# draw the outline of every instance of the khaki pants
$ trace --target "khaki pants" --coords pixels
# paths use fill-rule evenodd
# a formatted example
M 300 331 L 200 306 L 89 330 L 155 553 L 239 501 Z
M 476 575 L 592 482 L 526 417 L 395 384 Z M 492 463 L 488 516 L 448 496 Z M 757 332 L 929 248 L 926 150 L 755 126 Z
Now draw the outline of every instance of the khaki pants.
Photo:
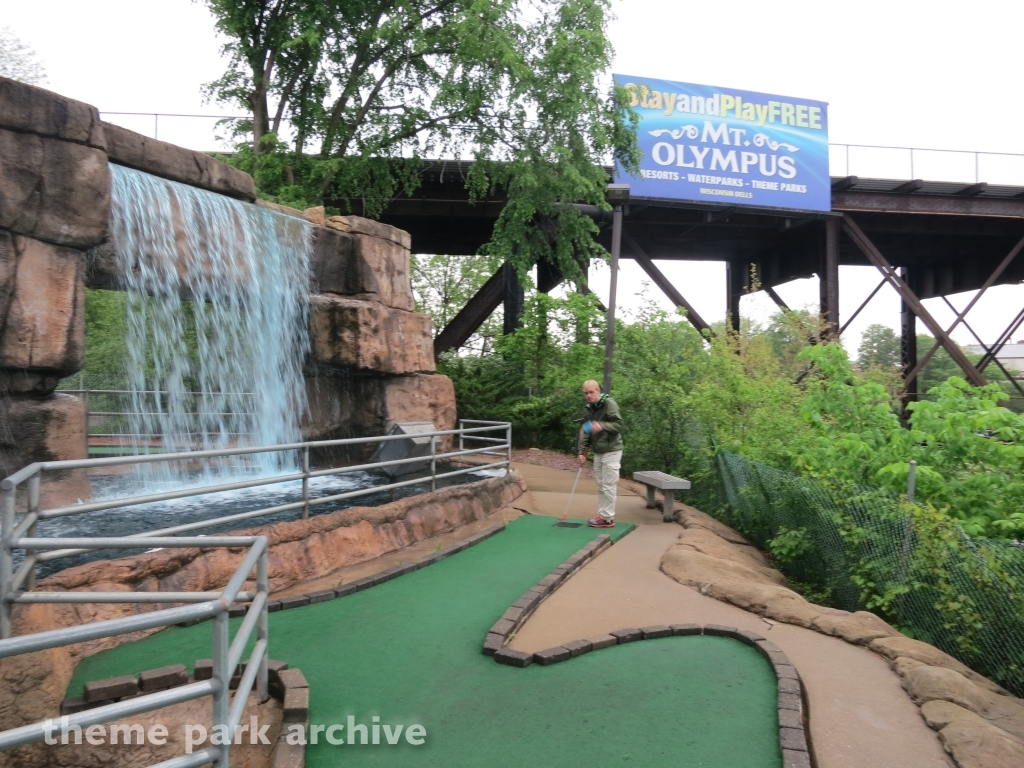
M 622 450 L 618 450 L 605 453 L 595 453 L 593 465 L 594 473 L 598 491 L 598 513 L 600 517 L 609 522 L 614 521 L 617 492 L 617 486 L 621 464 Z

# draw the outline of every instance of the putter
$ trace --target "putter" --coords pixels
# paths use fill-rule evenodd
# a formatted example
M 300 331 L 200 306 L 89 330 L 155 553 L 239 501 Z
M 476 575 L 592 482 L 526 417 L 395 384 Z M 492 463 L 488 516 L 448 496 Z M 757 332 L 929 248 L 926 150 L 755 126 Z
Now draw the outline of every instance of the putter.
M 581 465 L 577 472 L 567 505 L 565 511 L 562 516 L 557 519 L 564 522 L 567 518 L 568 511 L 580 477 L 583 468 Z

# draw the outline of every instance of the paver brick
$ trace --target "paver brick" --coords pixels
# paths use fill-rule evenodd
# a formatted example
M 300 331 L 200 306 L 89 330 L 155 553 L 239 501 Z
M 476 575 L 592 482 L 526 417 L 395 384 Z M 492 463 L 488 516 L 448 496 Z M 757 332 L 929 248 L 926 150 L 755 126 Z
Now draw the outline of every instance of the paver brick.
M 73 714 L 86 709 L 90 706 L 85 700 L 83 696 L 65 698 L 61 704 L 60 711 L 61 716 L 65 716 Z
M 333 590 L 337 599 L 354 593 L 359 589 L 353 582 L 348 584 L 340 585 Z
M 497 634 L 506 636 L 513 631 L 515 624 L 513 621 L 505 619 L 500 619 L 490 628 L 489 633 Z
M 299 688 L 309 688 L 308 683 L 300 669 L 295 668 L 283 670 L 278 673 L 278 677 L 282 684 L 286 689 Z
M 806 740 L 803 728 L 796 728 L 780 727 L 779 731 L 780 737 L 780 745 L 784 749 L 807 752 Z
M 564 644 L 563 647 L 569 651 L 572 657 L 576 657 L 589 652 L 593 649 L 592 641 L 581 639 L 579 640 L 575 640 Z
M 811 768 L 809 754 L 805 751 L 798 751 L 787 749 L 782 749 L 783 759 L 783 768 Z
M 787 728 L 803 728 L 803 723 L 801 713 L 794 710 L 785 709 L 783 710 L 778 710 L 779 726 Z
M 618 644 L 622 644 L 637 641 L 643 639 L 643 636 L 640 630 L 635 628 L 626 628 L 613 631 L 610 634 L 616 638 Z
M 502 619 L 511 621 L 514 623 L 523 618 L 524 613 L 523 609 L 516 607 L 509 607 L 501 617 Z
M 267 603 L 267 608 L 268 612 L 274 612 L 282 610 L 281 600 L 274 600 Z
M 228 612 L 230 618 L 242 617 L 247 613 L 248 609 L 248 605 L 243 604 L 241 605 L 234 605 L 230 607 Z
M 283 739 L 279 739 L 278 743 L 274 751 L 273 762 L 271 768 L 304 768 L 305 764 L 305 745 L 301 744 L 289 744 Z
M 498 650 L 502 648 L 506 639 L 506 635 L 501 635 L 489 632 L 486 637 L 483 646 L 482 651 L 484 655 L 493 656 Z
M 708 635 L 730 637 L 738 639 L 741 639 L 738 633 L 741 631 L 738 628 L 730 626 L 715 624 L 705 625 L 703 634 Z
M 737 634 L 738 639 L 740 639 L 746 642 L 750 645 L 755 646 L 760 641 L 767 640 L 764 637 L 752 631 L 740 629 Z
M 675 624 L 670 627 L 674 636 L 700 635 L 703 631 L 703 625 L 689 623 L 687 624 Z
M 618 644 L 618 638 L 611 634 L 605 634 L 587 639 L 587 641 L 592 645 L 591 650 L 597 650 L 606 648 Z
M 310 600 L 308 596 L 304 595 L 298 595 L 290 597 L 280 599 L 282 610 L 285 610 L 305 606 L 309 604 Z
M 186 667 L 182 664 L 176 664 L 145 671 L 140 674 L 139 685 L 140 690 L 146 692 L 157 691 L 188 683 L 188 673 Z
M 279 674 L 290 667 L 287 662 L 272 659 L 267 661 L 268 675 L 271 681 L 279 682 Z
M 654 626 L 641 628 L 640 630 L 645 640 L 672 636 L 673 633 L 670 627 L 662 625 Z
M 335 599 L 337 595 L 333 589 L 327 589 L 314 592 L 307 595 L 310 604 L 315 604 Z
M 120 676 L 87 682 L 84 686 L 84 698 L 86 702 L 91 704 L 103 700 L 114 699 L 138 693 L 138 678 L 132 674 Z
M 556 647 L 547 649 L 534 653 L 534 661 L 541 665 L 548 665 L 564 661 L 571 658 L 571 652 L 563 646 Z
M 212 659 L 202 659 L 195 662 L 193 677 L 196 681 L 203 680 L 212 679 L 213 673 L 213 664 Z
M 799 676 L 794 667 L 788 664 L 773 664 L 777 677 L 779 680 L 786 678 L 797 680 L 799 680 Z
M 357 580 L 351 583 L 354 587 L 355 585 L 357 591 L 362 591 L 374 585 L 374 578 L 366 577 Z
M 511 649 L 506 647 L 499 650 L 494 654 L 494 660 L 498 663 L 520 668 L 524 668 L 530 665 L 533 661 L 533 654 L 525 653 L 521 651 Z
M 798 694 L 780 693 L 778 697 L 778 709 L 788 709 L 802 712 L 802 703 L 801 698 Z
M 291 723 L 304 721 L 308 718 L 309 706 L 309 688 L 296 688 L 288 687 L 285 692 L 283 706 L 283 722 Z
M 800 683 L 798 680 L 790 678 L 783 678 L 778 680 L 778 689 L 779 693 L 800 694 Z

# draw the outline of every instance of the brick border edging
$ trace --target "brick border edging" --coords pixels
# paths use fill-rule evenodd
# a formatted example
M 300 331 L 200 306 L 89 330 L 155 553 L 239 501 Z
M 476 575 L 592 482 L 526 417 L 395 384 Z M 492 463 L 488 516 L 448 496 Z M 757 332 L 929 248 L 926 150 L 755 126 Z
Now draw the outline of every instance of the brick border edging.
M 143 672 L 138 675 L 126 675 L 85 683 L 83 696 L 65 698 L 61 705 L 61 716 L 136 697 L 141 694 L 165 690 L 198 681 L 213 678 L 212 659 L 202 659 L 195 662 L 193 675 L 189 675 L 184 663 Z M 303 768 L 305 754 L 303 745 L 287 744 L 287 725 L 299 723 L 308 730 L 309 692 L 308 682 L 299 668 L 290 669 L 287 662 L 268 660 L 269 682 L 269 695 L 282 703 L 282 727 L 271 753 L 271 768 Z M 243 662 L 235 669 L 229 684 L 231 690 L 237 689 L 245 669 Z
M 212 659 L 204 659 L 196 661 L 193 675 L 189 675 L 183 663 L 145 671 L 137 675 L 127 675 L 87 682 L 83 686 L 83 696 L 66 697 L 61 703 L 60 716 L 67 715 L 151 692 L 159 691 L 212 677 Z M 378 585 L 436 563 L 477 544 L 505 530 L 506 524 L 500 524 L 473 535 L 462 541 L 439 550 L 421 561 L 391 568 L 339 587 L 268 602 L 268 612 L 290 609 L 343 597 Z M 308 729 L 309 685 L 299 669 L 288 669 L 288 663 L 270 660 L 270 694 L 283 703 L 282 724 L 301 723 Z M 304 764 L 304 746 L 287 744 L 284 740 L 285 735 L 283 727 L 273 752 L 271 768 L 301 768 Z M 230 689 L 237 689 L 245 667 L 243 662 L 236 669 L 230 681 Z M 244 616 L 249 606 L 241 605 L 230 608 L 229 617 Z M 205 620 L 185 622 L 176 625 L 186 627 L 201 623 Z
M 756 633 L 734 627 L 714 624 L 702 625 L 694 624 L 660 625 L 641 628 L 626 628 L 593 638 L 575 640 L 562 645 L 531 653 L 506 648 L 511 638 L 544 600 L 552 594 L 585 563 L 614 543 L 608 535 L 601 535 L 577 552 L 514 603 L 490 629 L 483 644 L 482 653 L 493 656 L 494 662 L 518 668 L 524 668 L 534 663 L 544 666 L 568 660 L 591 651 L 631 642 L 673 636 L 706 635 L 732 638 L 756 649 L 771 665 L 777 680 L 779 739 L 784 768 L 814 768 L 817 764 L 810 735 L 806 690 L 795 667 L 782 650 L 770 640 Z
M 503 648 L 543 601 L 552 594 L 569 578 L 585 564 L 614 543 L 608 534 L 601 534 L 571 556 L 517 600 L 509 607 L 487 633 L 482 648 L 483 654 L 493 656 Z

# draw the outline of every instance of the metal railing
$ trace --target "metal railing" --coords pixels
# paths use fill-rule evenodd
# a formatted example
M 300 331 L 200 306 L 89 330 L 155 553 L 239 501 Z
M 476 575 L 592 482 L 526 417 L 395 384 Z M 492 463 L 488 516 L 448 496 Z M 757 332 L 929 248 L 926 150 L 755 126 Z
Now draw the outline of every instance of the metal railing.
M 250 692 L 255 684 L 260 703 L 269 697 L 268 662 L 268 542 L 266 537 L 225 536 L 221 537 L 152 537 L 148 543 L 170 548 L 203 548 L 248 547 L 248 552 L 221 593 L 199 592 L 126 593 L 120 592 L 12 592 L 9 588 L 18 581 L 7 581 L 3 604 L 50 603 L 198 603 L 0 640 L 0 658 L 49 649 L 149 629 L 162 628 L 181 622 L 213 618 L 212 645 L 212 678 L 98 707 L 0 732 L 0 751 L 51 738 L 57 730 L 70 741 L 71 731 L 143 713 L 206 696 L 213 696 L 213 732 L 225 732 L 231 736 L 226 742 L 160 763 L 161 768 L 182 768 L 213 763 L 219 768 L 229 767 L 230 742 L 234 737 Z M 88 549 L 137 548 L 138 540 L 130 537 L 73 539 L 24 537 L 9 525 L 14 513 L 6 503 L 4 509 L 4 553 L 15 547 L 31 551 L 64 548 Z M 232 603 L 249 601 L 250 607 L 232 641 L 227 620 Z M 254 629 L 258 635 L 234 695 L 230 697 L 230 682 Z M 241 591 L 253 568 L 257 571 L 255 593 Z
M 301 481 L 301 496 L 296 501 L 133 534 L 127 537 L 139 548 L 153 543 L 149 540 L 297 510 L 305 520 L 313 507 L 413 485 L 428 484 L 435 491 L 438 481 L 489 468 L 508 467 L 511 463 L 511 423 L 466 421 L 457 429 L 416 433 L 417 438 L 429 437 L 429 455 L 318 469 L 311 469 L 310 452 L 316 450 L 411 439 L 406 434 L 188 452 L 35 463 L 27 466 L 0 482 L 4 502 L 0 514 L 0 638 L 10 637 L 10 610 L 12 602 L 27 602 L 14 597 L 21 585 L 36 586 L 36 565 L 86 552 L 97 547 L 24 547 L 18 542 L 35 541 L 38 522 L 88 513 L 291 482 Z M 170 491 L 119 497 L 40 510 L 40 487 L 44 473 L 182 461 L 193 462 L 230 456 L 249 456 L 271 452 L 298 452 L 301 463 L 298 471 L 231 482 L 180 488 Z M 310 479 L 429 462 L 429 475 L 318 497 L 311 497 L 309 483 Z M 502 460 L 439 473 L 437 461 L 478 454 L 500 456 Z M 445 437 L 458 435 L 458 451 L 437 452 Z M 25 549 L 25 556 L 18 570 L 14 571 L 14 549 Z M 484 447 L 465 449 L 465 440 L 484 442 Z M 24 500 L 23 511 L 19 513 L 19 490 L 23 491 Z M 503 432 L 503 437 L 488 437 L 484 433 Z M 467 428 L 468 423 L 479 425 Z
M 93 432 L 93 416 L 101 420 L 100 426 L 109 418 L 129 417 L 151 417 L 167 415 L 193 417 L 197 426 L 185 433 L 172 436 L 189 445 L 196 438 L 212 435 L 236 438 L 248 436 L 250 432 L 224 432 L 220 430 L 212 431 L 198 426 L 201 420 L 211 416 L 251 416 L 255 414 L 244 411 L 223 412 L 192 410 L 170 412 L 161 408 L 160 397 L 173 394 L 166 390 L 134 390 L 114 388 L 86 388 L 83 374 L 79 373 L 78 388 L 58 387 L 57 392 L 78 396 L 84 403 L 86 428 L 84 436 L 86 455 L 90 454 L 92 448 L 118 447 L 131 450 L 139 446 L 140 442 L 168 436 L 161 433 L 120 431 L 108 432 Z M 194 408 L 198 408 L 201 401 L 223 397 L 255 397 L 253 392 L 217 392 L 185 391 L 175 394 L 189 398 Z M 138 410 L 131 407 L 130 401 L 141 396 L 152 396 L 154 405 L 149 407 L 156 410 Z M 101 442 L 95 445 L 90 442 L 92 438 L 113 440 L 117 442 Z M 93 409 L 93 405 L 99 402 L 107 410 Z
M 267 538 L 262 536 L 173 536 L 178 534 L 295 510 L 307 519 L 311 507 L 423 483 L 435 491 L 438 481 L 490 468 L 511 467 L 511 423 L 460 419 L 459 428 L 414 434 L 416 438 L 429 437 L 430 455 L 313 470 L 310 465 L 310 451 L 410 439 L 409 435 L 392 435 L 169 454 L 34 463 L 0 481 L 0 658 L 194 620 L 213 618 L 213 678 L 62 717 L 0 732 L 0 750 L 44 739 L 53 728 L 69 729 L 102 723 L 208 695 L 214 696 L 214 725 L 225 724 L 233 737 L 249 693 L 255 683 L 261 702 L 267 699 Z M 250 551 L 222 592 L 118 592 L 36 591 L 36 567 L 41 563 L 90 551 L 150 547 L 174 548 L 187 547 L 211 548 L 248 546 Z M 40 488 L 44 473 L 162 462 L 188 461 L 294 450 L 302 458 L 299 472 L 44 509 L 40 509 Z M 44 537 L 37 535 L 38 522 L 73 515 L 288 482 L 301 480 L 301 498 L 294 502 L 118 537 Z M 12 606 L 33 603 L 198 603 L 137 615 L 12 638 Z M 309 481 L 313 479 L 413 463 L 429 463 L 429 475 L 311 499 Z M 210 763 L 226 768 L 230 745 L 224 744 L 161 763 L 161 768 L 195 766 Z M 258 635 L 234 699 L 229 702 L 229 683 L 254 628 Z M 437 461 L 477 455 L 498 459 L 461 469 L 438 473 Z M 232 603 L 252 603 L 234 639 L 230 640 L 227 621 Z M 256 592 L 241 591 L 253 567 L 257 569 Z M 443 439 L 458 436 L 458 451 L 438 451 Z M 14 570 L 16 549 L 25 553 L 19 568 Z M 465 442 L 485 443 L 482 447 L 466 448 Z M 19 491 L 25 500 L 19 511 Z
M 846 176 L 857 175 L 880 178 L 907 179 L 926 178 L 933 181 L 980 183 L 984 174 L 987 182 L 1014 185 L 1024 185 L 1024 154 L 1016 153 L 855 144 L 830 144 L 830 173 L 834 176 Z
M 877 178 L 916 179 L 918 174 L 933 181 L 968 182 L 979 183 L 985 174 L 987 182 L 1024 186 L 1024 154 L 999 152 L 935 149 L 916 147 L 830 143 L 830 171 L 833 176 L 858 175 Z M 212 125 L 222 122 L 252 120 L 251 115 L 212 115 L 139 112 L 104 112 L 99 115 L 119 123 L 132 122 L 132 129 L 159 137 L 161 118 L 190 122 L 195 125 L 207 120 Z M 176 143 L 193 145 L 198 151 L 211 151 L 216 143 L 214 131 L 210 130 L 208 137 L 201 139 L 195 130 L 187 130 L 166 139 Z M 991 171 L 985 170 L 986 160 L 994 160 L 1000 164 Z M 286 135 L 290 129 L 290 123 L 285 120 L 282 126 Z M 851 160 L 851 148 L 856 156 Z M 867 150 L 867 157 L 859 150 Z

